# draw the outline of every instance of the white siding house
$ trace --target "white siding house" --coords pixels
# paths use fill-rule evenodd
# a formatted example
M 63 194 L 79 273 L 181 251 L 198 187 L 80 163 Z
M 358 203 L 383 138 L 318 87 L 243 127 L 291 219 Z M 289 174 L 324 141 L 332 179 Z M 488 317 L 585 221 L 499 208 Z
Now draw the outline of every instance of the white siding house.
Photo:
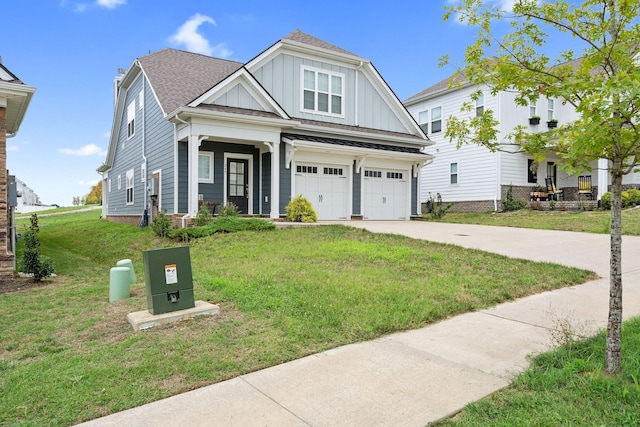
M 549 151 L 544 161 L 535 164 L 531 156 L 519 151 L 517 146 L 509 146 L 505 137 L 518 125 L 526 125 L 532 133 L 547 130 L 549 120 L 554 119 L 560 124 L 575 120 L 577 114 L 572 106 L 557 99 L 548 99 L 543 96 L 532 106 L 518 106 L 515 102 L 515 93 L 503 91 L 493 95 L 488 87 L 481 88 L 483 96 L 477 103 L 475 111 L 460 111 L 464 103 L 471 101 L 471 95 L 480 87 L 469 85 L 450 85 L 450 77 L 408 98 L 404 103 L 408 110 L 423 128 L 434 145 L 427 148 L 426 152 L 435 156 L 434 163 L 420 173 L 420 198 L 423 204 L 440 193 L 444 202 L 454 202 L 453 210 L 473 210 L 478 211 L 501 210 L 501 203 L 510 185 L 513 190 L 514 197 L 529 201 L 531 192 L 536 185 L 546 186 L 545 178 L 551 178 L 558 189 L 562 189 L 565 202 L 578 200 L 578 175 L 569 175 L 558 167 L 559 158 L 553 151 Z M 499 121 L 498 138 L 506 143 L 502 146 L 503 151 L 490 152 L 487 148 L 474 145 L 464 145 L 458 149 L 455 143 L 445 138 L 447 119 L 452 116 L 468 118 L 470 114 L 475 114 L 488 110 L 492 110 L 495 118 Z M 585 194 L 585 199 L 599 200 L 610 181 L 606 168 L 606 161 L 591 163 L 591 171 L 585 171 L 579 175 L 591 178 L 591 197 Z M 625 177 L 624 184 L 633 185 L 639 180 L 636 173 Z M 441 123 L 433 123 L 434 108 L 437 116 L 441 110 Z M 540 116 L 539 124 L 531 124 L 529 119 L 533 116 Z

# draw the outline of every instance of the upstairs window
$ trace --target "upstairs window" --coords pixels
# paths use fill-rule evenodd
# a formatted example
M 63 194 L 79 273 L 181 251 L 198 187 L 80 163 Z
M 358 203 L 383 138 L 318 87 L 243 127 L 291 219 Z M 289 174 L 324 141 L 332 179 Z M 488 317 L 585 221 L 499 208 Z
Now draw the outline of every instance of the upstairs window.
M 129 104 L 129 105 L 127 109 L 127 138 L 131 138 L 134 135 L 135 131 L 135 100 Z
M 436 133 L 441 131 L 442 129 L 442 107 L 436 107 L 431 109 L 431 133 Z
M 427 110 L 419 112 L 418 117 L 418 121 L 419 125 L 425 134 L 428 134 L 429 128 L 429 112 L 430 111 Z
M 554 100 L 552 99 L 548 99 L 547 115 L 547 119 L 550 120 L 554 119 Z
M 476 117 L 481 117 L 484 113 L 484 94 L 481 92 L 475 102 L 476 106 L 475 111 L 476 109 Z
M 533 117 L 537 116 L 536 111 L 536 104 L 534 103 L 530 103 L 529 108 L 529 117 Z
M 429 129 L 431 129 L 430 133 L 437 133 L 442 131 L 442 106 L 436 107 L 419 112 L 418 117 L 418 122 L 421 128 L 425 134 L 429 134 Z
M 303 111 L 307 111 L 338 116 L 343 116 L 343 104 L 344 100 L 343 93 L 343 86 L 344 76 L 341 74 L 306 68 L 302 68 L 303 89 L 302 94 L 302 107 Z

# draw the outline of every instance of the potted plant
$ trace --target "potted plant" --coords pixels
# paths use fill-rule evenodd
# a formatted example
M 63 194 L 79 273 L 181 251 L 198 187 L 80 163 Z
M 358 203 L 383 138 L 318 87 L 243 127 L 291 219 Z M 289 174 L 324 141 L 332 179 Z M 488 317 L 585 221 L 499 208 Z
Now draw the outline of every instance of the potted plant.
M 558 124 L 558 120 L 556 119 L 552 119 L 548 121 L 547 122 L 548 128 L 556 128 Z
M 529 118 L 529 124 L 532 125 L 538 125 L 540 122 L 540 116 L 533 116 Z

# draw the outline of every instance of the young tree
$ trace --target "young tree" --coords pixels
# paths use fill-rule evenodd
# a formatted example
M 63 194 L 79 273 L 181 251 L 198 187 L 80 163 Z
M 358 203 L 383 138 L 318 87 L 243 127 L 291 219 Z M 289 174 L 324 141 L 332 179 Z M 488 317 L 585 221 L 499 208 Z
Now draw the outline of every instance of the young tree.
M 610 294 L 606 347 L 605 371 L 617 374 L 621 368 L 622 282 L 621 266 L 622 178 L 633 171 L 640 163 L 640 70 L 638 64 L 640 49 L 640 28 L 638 24 L 640 4 L 637 0 L 584 0 L 581 4 L 559 0 L 516 0 L 512 11 L 505 11 L 484 0 L 459 0 L 456 4 L 446 7 L 445 20 L 455 17 L 461 22 L 477 28 L 477 39 L 465 50 L 465 64 L 458 72 L 458 77 L 470 83 L 489 86 L 493 92 L 512 91 L 517 92 L 516 103 L 525 106 L 543 95 L 572 105 L 579 115 L 578 119 L 546 132 L 530 133 L 521 125 L 508 135 L 499 135 L 492 112 L 487 110 L 482 117 L 470 119 L 449 118 L 446 135 L 459 144 L 473 142 L 497 151 L 505 144 L 516 144 L 540 162 L 551 149 L 562 159 L 561 166 L 571 174 L 590 169 L 589 163 L 601 159 L 608 159 L 611 184 Z M 571 35 L 572 44 L 579 45 L 579 51 L 567 50 L 559 51 L 553 61 L 544 52 L 543 47 L 556 36 Z M 440 64 L 449 62 L 445 56 Z M 511 28 L 505 31 L 507 21 Z

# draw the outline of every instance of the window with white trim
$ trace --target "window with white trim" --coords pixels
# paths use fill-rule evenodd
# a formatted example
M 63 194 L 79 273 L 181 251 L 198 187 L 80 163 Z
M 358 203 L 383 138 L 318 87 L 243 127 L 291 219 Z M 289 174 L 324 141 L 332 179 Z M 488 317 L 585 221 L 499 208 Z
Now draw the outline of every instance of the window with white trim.
M 435 107 L 431 109 L 431 133 L 436 133 L 441 131 L 442 129 L 442 107 Z
M 108 191 L 110 194 L 111 190 L 111 179 L 108 179 Z
M 143 162 L 143 164 L 141 164 L 141 181 L 142 183 L 146 182 L 146 166 Z
M 121 175 L 118 175 L 117 179 L 118 185 L 118 190 L 121 190 Z
M 382 176 L 382 171 L 376 170 L 365 170 L 365 177 L 374 178 L 381 178 Z
M 134 203 L 134 169 L 132 169 L 126 172 L 126 204 L 129 205 L 133 205 Z
M 302 79 L 303 85 L 301 105 L 303 111 L 339 116 L 343 116 L 343 109 L 344 102 L 343 89 L 344 75 L 339 73 L 335 73 L 324 70 L 317 70 L 305 67 L 302 67 Z
M 134 99 L 129 105 L 127 109 L 127 138 L 131 138 L 135 133 L 135 100 Z
M 450 183 L 453 184 L 457 184 L 458 182 L 458 164 L 456 163 L 451 163 L 450 166 Z
M 425 110 L 418 113 L 418 123 L 421 128 L 425 134 L 428 134 L 429 126 L 429 110 Z
M 198 157 L 198 182 L 203 183 L 214 183 L 213 170 L 214 152 L 199 152 Z
M 475 103 L 476 105 L 475 109 L 476 113 L 476 117 L 481 117 L 484 113 L 484 94 L 480 91 L 478 98 L 477 98 Z
M 535 117 L 537 116 L 536 111 L 536 104 L 534 103 L 530 103 L 529 108 L 530 112 L 529 115 L 530 119 L 531 117 Z
M 297 165 L 296 170 L 297 173 L 308 174 L 317 174 L 318 170 L 317 166 L 316 166 Z
M 547 115 L 547 119 L 550 120 L 554 119 L 554 100 L 552 99 L 548 99 Z

